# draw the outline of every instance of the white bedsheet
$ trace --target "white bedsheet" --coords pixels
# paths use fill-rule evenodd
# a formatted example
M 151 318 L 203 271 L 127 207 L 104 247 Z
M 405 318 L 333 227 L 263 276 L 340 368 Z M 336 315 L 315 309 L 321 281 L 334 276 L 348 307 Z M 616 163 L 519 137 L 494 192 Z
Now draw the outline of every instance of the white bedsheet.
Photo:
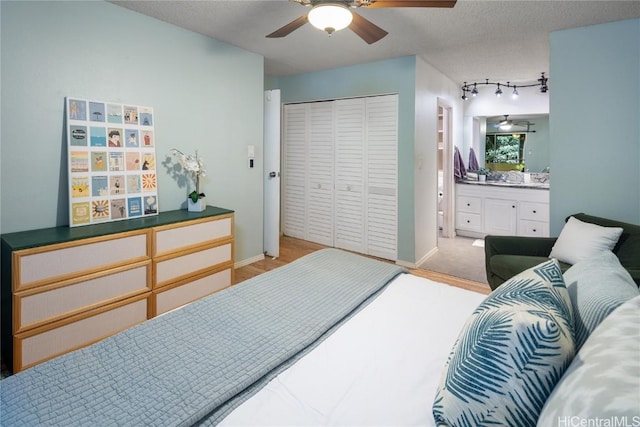
M 467 318 L 486 296 L 407 274 L 402 274 L 392 282 L 382 294 L 312 351 L 274 379 L 266 386 L 226 417 L 220 424 L 224 426 L 430 426 L 435 424 L 431 408 L 441 373 L 451 348 Z

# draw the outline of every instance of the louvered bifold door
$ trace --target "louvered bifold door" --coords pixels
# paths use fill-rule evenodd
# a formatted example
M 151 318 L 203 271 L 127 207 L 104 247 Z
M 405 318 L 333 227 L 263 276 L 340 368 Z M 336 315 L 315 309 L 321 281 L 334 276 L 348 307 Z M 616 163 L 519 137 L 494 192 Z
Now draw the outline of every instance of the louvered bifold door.
M 307 104 L 308 112 L 307 127 L 308 131 L 307 148 L 307 177 L 306 210 L 307 219 L 305 240 L 329 246 L 334 246 L 333 220 L 334 206 L 334 153 L 333 102 L 316 102 Z
M 283 123 L 283 168 L 284 174 L 282 194 L 283 204 L 282 222 L 283 234 L 293 237 L 303 239 L 305 238 L 306 208 L 306 152 L 307 126 L 306 122 L 307 114 L 307 107 L 303 104 L 289 104 L 284 106 Z
M 364 195 L 365 161 L 365 98 L 338 100 L 335 104 L 335 235 L 335 247 L 363 253 L 365 252 L 365 200 Z
M 366 253 L 375 256 L 395 260 L 397 255 L 397 151 L 398 139 L 397 124 L 398 98 L 396 94 L 376 97 L 366 98 L 367 181 L 366 204 Z

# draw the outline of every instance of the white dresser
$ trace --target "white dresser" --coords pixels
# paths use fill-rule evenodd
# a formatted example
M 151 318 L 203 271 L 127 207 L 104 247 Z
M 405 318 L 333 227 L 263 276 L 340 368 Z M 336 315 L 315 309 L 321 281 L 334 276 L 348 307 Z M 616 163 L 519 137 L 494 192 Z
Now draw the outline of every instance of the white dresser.
M 533 188 L 509 186 L 496 186 L 488 184 L 472 184 L 456 183 L 456 234 L 464 236 L 481 238 L 488 234 L 497 235 L 509 235 L 549 237 L 549 188 Z
M 56 356 L 93 343 L 141 322 L 229 286 L 233 283 L 234 245 L 234 215 L 232 211 L 209 206 L 204 212 L 170 211 L 152 217 L 76 228 L 60 227 L 2 235 L 2 340 L 3 360 L 10 363 L 15 373 Z

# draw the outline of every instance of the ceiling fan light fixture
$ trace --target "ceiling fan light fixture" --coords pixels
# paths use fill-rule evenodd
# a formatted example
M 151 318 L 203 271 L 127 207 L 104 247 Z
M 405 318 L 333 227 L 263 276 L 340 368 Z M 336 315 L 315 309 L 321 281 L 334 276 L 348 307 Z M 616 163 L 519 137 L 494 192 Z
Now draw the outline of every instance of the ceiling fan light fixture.
M 308 21 L 315 27 L 330 34 L 343 29 L 349 26 L 353 18 L 351 11 L 344 5 L 339 3 L 323 3 L 314 6 L 308 14 Z

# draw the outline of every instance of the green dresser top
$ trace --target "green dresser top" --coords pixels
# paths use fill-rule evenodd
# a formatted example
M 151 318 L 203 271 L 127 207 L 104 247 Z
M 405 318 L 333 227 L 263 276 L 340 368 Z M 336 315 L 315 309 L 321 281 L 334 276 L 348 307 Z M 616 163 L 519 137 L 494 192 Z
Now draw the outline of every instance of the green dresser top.
M 131 231 L 181 222 L 233 213 L 234 211 L 218 207 L 208 206 L 204 212 L 190 212 L 186 210 L 178 210 L 162 212 L 157 215 L 87 226 L 73 227 L 64 226 L 2 234 L 3 249 L 18 250 L 77 240 L 112 234 Z

